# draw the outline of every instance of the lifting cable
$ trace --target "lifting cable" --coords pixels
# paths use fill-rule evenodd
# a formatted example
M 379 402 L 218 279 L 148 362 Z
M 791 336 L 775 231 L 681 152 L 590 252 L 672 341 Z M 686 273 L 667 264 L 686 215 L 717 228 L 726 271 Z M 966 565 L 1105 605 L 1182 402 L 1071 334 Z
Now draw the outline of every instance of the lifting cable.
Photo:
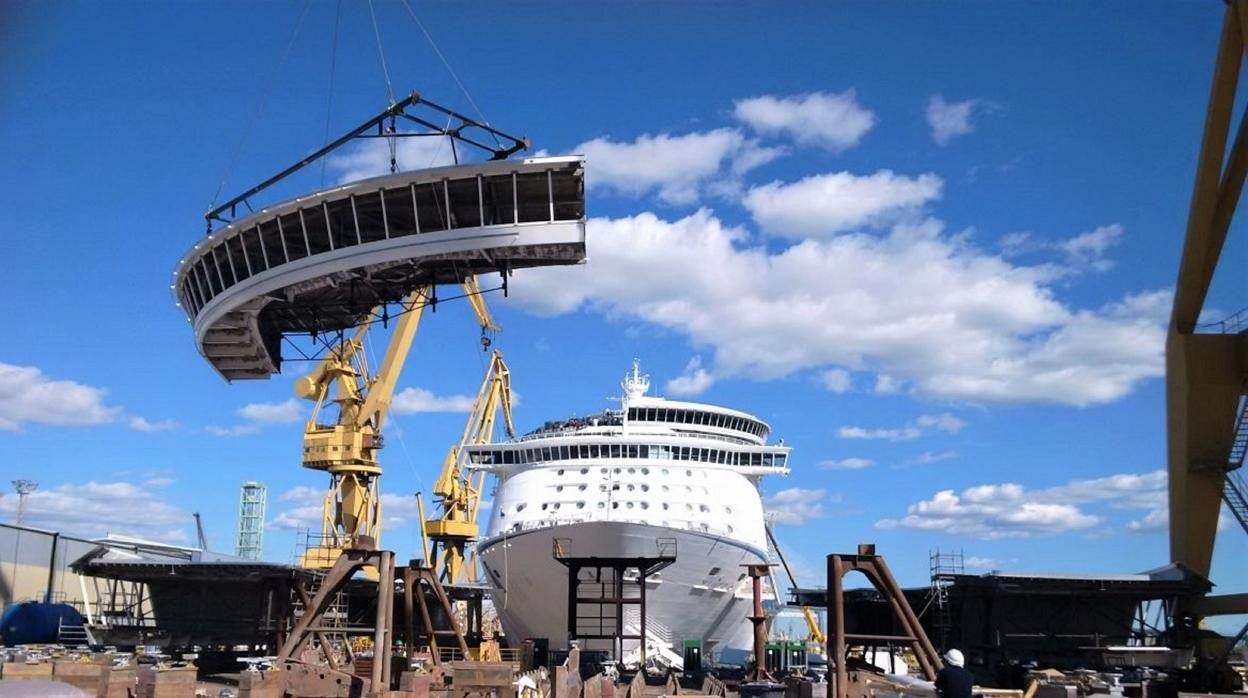
M 330 128 L 336 68 L 336 58 L 339 40 L 339 34 L 342 0 L 338 0 L 335 12 L 334 32 L 331 48 L 331 62 L 328 80 L 328 90 L 324 136 L 324 142 L 327 146 L 330 141 Z M 323 188 L 325 184 L 325 175 L 328 158 L 321 158 L 320 186 Z
M 456 73 L 412 7 L 408 0 L 401 0 L 402 4 L 406 9 L 458 87 L 477 114 L 483 124 L 489 125 L 489 122 Z M 492 137 L 501 149 L 502 145 L 497 136 L 491 132 Z
M 277 78 L 281 73 L 289 57 L 311 7 L 311 0 L 305 0 L 304 6 L 297 21 L 293 32 L 279 60 L 261 93 L 261 97 L 256 110 L 252 115 L 247 124 L 231 158 L 227 164 L 226 169 L 209 205 L 209 210 L 214 207 L 244 148 L 250 137 L 256 123 L 262 115 Z
M 368 0 L 368 6 L 383 76 L 385 80 L 390 106 L 397 104 L 390 76 L 374 8 L 373 0 Z M 390 171 L 393 175 L 397 170 L 397 140 L 393 135 L 387 139 L 390 158 Z M 391 115 L 391 124 L 389 130 L 391 134 L 395 133 L 395 119 Z

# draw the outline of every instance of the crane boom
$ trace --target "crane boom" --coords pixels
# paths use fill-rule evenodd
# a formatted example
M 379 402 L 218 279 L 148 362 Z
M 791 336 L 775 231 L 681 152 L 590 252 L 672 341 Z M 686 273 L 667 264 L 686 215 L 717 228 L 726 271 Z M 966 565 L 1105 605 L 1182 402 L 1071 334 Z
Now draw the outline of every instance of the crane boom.
M 378 318 L 380 307 L 358 326 L 352 336 L 330 350 L 317 367 L 295 383 L 296 396 L 316 403 L 305 429 L 302 461 L 305 468 L 329 472 L 330 482 L 323 503 L 321 540 L 303 555 L 302 566 L 320 569 L 331 568 L 344 549 L 376 547 L 380 536 L 381 502 L 378 481 L 382 472 L 377 453 L 384 445 L 382 430 L 390 408 L 398 378 L 410 352 L 425 307 L 432 302 L 433 286 L 421 286 L 410 293 L 401 303 L 402 310 L 377 371 L 371 373 L 363 340 Z M 462 281 L 465 292 L 485 334 L 498 329 L 485 307 L 477 279 L 471 275 Z M 320 415 L 330 402 L 337 406 L 337 417 L 331 422 L 321 422 Z
M 475 553 L 470 547 L 480 534 L 477 518 L 485 476 L 485 471 L 469 471 L 464 466 L 464 450 L 465 446 L 491 443 L 499 409 L 503 412 L 505 430 L 510 438 L 515 436 L 511 407 L 510 373 L 501 353 L 495 350 L 475 399 L 460 440 L 449 449 L 440 474 L 432 489 L 438 503 L 434 516 L 424 521 L 423 535 L 427 536 L 426 548 L 441 580 L 446 583 L 474 583 L 478 580 Z
M 827 639 L 814 614 L 810 608 L 802 605 L 801 609 L 808 627 L 810 639 L 822 645 L 826 645 Z M 792 586 L 796 589 L 797 585 L 795 577 L 781 550 L 780 546 L 769 524 L 765 524 L 766 535 L 775 549 Z

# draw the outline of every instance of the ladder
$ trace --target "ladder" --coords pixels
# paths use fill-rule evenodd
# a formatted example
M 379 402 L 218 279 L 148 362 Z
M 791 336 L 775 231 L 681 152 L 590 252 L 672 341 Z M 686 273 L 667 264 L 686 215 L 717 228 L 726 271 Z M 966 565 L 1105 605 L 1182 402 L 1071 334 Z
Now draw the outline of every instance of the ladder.
M 1223 499 L 1227 507 L 1246 533 L 1248 533 L 1248 489 L 1238 471 L 1244 464 L 1245 457 L 1248 453 L 1248 397 L 1241 397 L 1239 415 L 1236 426 L 1235 433 L 1226 468 L 1223 492 Z

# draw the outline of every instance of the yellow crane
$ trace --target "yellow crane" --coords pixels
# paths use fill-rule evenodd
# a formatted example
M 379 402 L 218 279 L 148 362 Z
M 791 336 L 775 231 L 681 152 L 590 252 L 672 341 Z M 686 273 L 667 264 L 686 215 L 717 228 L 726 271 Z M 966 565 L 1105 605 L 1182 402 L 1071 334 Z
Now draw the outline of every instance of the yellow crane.
M 809 640 L 818 643 L 821 647 L 826 646 L 827 639 L 812 610 L 806 606 L 802 606 L 801 609 L 808 627 Z M 764 524 L 767 536 L 775 550 L 790 581 L 792 587 L 797 588 L 797 583 L 794 575 L 781 550 L 779 543 L 772 530 L 770 524 Z M 777 588 L 776 593 L 780 593 Z
M 432 490 L 437 500 L 437 509 L 433 517 L 425 519 L 421 504 L 422 532 L 426 555 L 443 583 L 476 583 L 478 579 L 476 555 L 473 545 L 479 536 L 477 518 L 485 477 L 484 471 L 472 471 L 465 467 L 465 446 L 491 444 L 498 413 L 501 409 L 507 436 L 514 438 L 509 370 L 500 351 L 494 350 L 485 377 L 476 396 L 461 438 L 448 452 L 441 472 Z
M 378 482 L 382 472 L 377 453 L 383 447 L 382 428 L 389 410 L 397 379 L 406 360 L 426 305 L 432 300 L 432 285 L 414 289 L 401 303 L 402 309 L 384 356 L 375 373 L 370 371 L 363 340 L 379 314 L 375 312 L 355 330 L 354 335 L 329 351 L 316 369 L 296 381 L 295 394 L 316 404 L 304 432 L 302 463 L 305 468 L 328 472 L 331 478 L 323 503 L 321 541 L 307 550 L 300 563 L 306 568 L 330 569 L 345 548 L 376 548 L 380 534 L 381 504 Z M 468 298 L 482 325 L 483 344 L 490 345 L 487 333 L 497 330 L 483 303 L 476 277 L 469 277 L 462 283 Z M 330 402 L 338 408 L 333 421 L 320 421 Z

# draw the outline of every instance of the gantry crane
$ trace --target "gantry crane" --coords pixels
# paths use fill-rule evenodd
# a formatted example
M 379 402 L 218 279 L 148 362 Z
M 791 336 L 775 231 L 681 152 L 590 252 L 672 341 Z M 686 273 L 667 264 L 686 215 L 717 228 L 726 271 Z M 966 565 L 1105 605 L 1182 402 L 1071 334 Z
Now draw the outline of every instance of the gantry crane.
M 432 299 L 433 287 L 424 285 L 411 292 L 401 303 L 402 308 L 385 354 L 375 373 L 370 371 L 363 340 L 379 315 L 377 311 L 357 327 L 353 336 L 330 350 L 315 370 L 296 381 L 295 395 L 316 403 L 305 429 L 303 448 L 303 467 L 330 473 L 330 482 L 323 502 L 322 533 L 320 543 L 309 546 L 300 563 L 305 567 L 322 570 L 332 567 L 344 549 L 376 548 L 380 534 L 381 504 L 378 480 L 382 472 L 377 453 L 383 446 L 382 430 L 401 369 L 405 362 L 425 308 Z M 490 333 L 497 329 L 485 308 L 476 277 L 467 277 L 462 285 L 481 324 L 484 344 L 488 347 Z M 331 422 L 319 421 L 327 402 L 337 405 L 337 417 Z
M 474 585 L 478 580 L 476 554 L 472 545 L 479 536 L 477 517 L 485 476 L 485 471 L 471 471 L 465 468 L 465 446 L 491 444 L 498 411 L 502 410 L 507 436 L 515 438 L 511 407 L 510 374 L 501 352 L 494 350 L 485 377 L 475 399 L 460 441 L 450 448 L 439 477 L 432 490 L 437 500 L 437 510 L 433 518 L 425 519 L 422 505 L 423 535 L 427 558 L 437 571 L 440 581 L 451 584 L 469 583 Z
M 821 647 L 826 647 L 827 639 L 812 610 L 806 606 L 801 606 L 808 628 L 809 640 L 817 644 Z M 781 550 L 779 543 L 772 530 L 770 524 L 764 524 L 767 536 L 775 550 L 790 581 L 792 587 L 797 588 L 797 583 L 794 575 Z M 776 589 L 777 597 L 780 591 Z

